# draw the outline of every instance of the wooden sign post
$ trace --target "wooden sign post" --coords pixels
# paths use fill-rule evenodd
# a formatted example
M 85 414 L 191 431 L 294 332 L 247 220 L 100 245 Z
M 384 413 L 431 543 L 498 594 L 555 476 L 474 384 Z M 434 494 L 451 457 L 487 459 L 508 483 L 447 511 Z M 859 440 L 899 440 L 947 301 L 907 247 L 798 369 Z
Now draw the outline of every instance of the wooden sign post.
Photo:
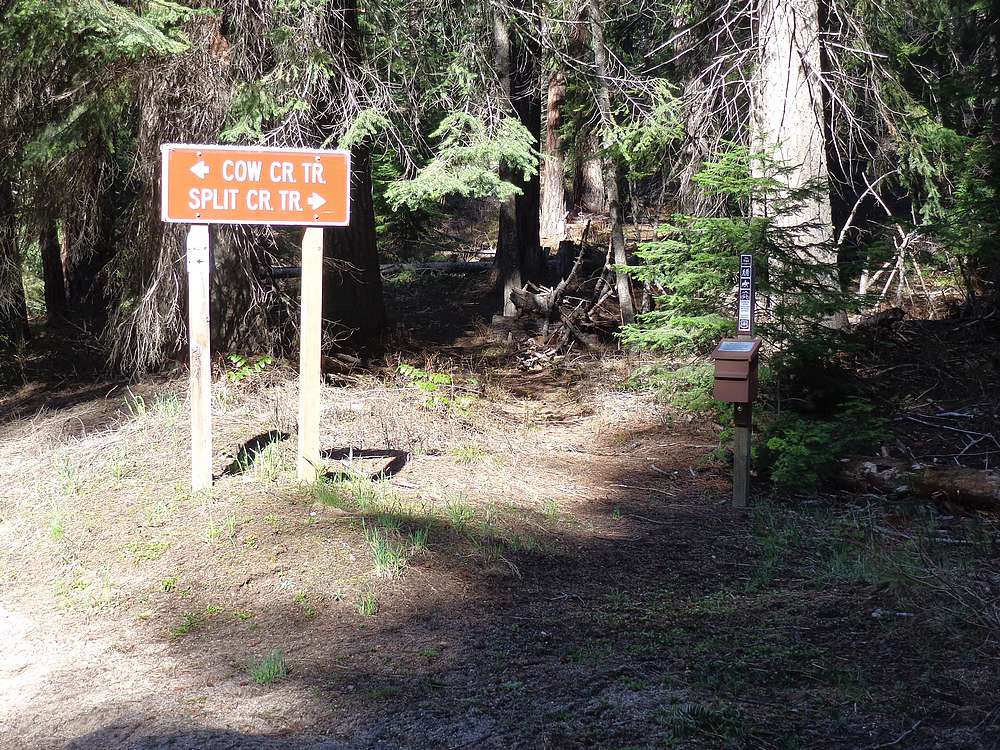
M 301 308 L 300 343 L 299 445 L 297 464 L 297 475 L 299 480 L 306 483 L 316 481 L 320 457 L 319 433 L 321 370 L 321 335 L 323 248 L 323 230 L 314 228 L 305 229 L 302 247 L 301 278 Z
M 303 481 L 315 481 L 319 464 L 319 418 L 320 414 L 323 232 L 319 227 L 348 226 L 350 214 L 350 155 L 348 151 L 176 144 L 161 145 L 161 219 L 166 222 L 191 224 L 187 242 L 187 263 L 189 282 L 189 339 L 191 382 L 192 438 L 192 491 L 201 491 L 212 486 L 210 309 L 209 300 L 211 259 L 208 223 L 306 226 L 302 248 L 299 434 L 298 478 Z
M 193 493 L 206 490 L 212 487 L 212 476 L 211 362 L 209 289 L 211 257 L 210 252 L 209 226 L 197 223 L 189 228 L 187 239 L 187 263 L 189 298 L 189 344 L 192 453 L 191 479 Z
M 748 503 L 750 482 L 752 423 L 752 402 L 734 404 L 734 461 L 733 506 L 739 508 L 746 507 Z M 753 339 L 754 321 L 754 274 L 752 254 L 740 254 L 737 339 L 748 340 Z

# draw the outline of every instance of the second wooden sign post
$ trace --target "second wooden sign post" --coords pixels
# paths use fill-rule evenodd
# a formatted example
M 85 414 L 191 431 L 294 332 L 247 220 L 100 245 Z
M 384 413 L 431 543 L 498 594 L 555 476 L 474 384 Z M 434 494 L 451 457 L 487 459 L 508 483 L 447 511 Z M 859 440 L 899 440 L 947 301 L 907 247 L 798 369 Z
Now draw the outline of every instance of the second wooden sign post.
M 303 226 L 301 296 L 298 479 L 310 483 L 317 478 L 320 462 L 320 408 L 322 319 L 323 228 L 349 225 L 350 209 L 350 153 L 345 151 L 173 144 L 161 146 L 161 219 L 166 222 L 191 224 L 187 241 L 191 420 L 192 436 L 191 487 L 195 493 L 212 487 L 210 296 L 211 253 L 208 224 L 254 224 Z

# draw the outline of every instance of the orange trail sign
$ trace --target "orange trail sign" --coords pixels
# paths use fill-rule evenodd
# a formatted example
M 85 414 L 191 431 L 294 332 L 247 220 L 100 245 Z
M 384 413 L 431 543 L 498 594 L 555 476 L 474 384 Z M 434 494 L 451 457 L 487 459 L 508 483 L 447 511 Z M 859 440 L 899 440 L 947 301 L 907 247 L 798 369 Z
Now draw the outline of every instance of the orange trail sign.
M 348 151 L 176 144 L 162 144 L 161 219 L 166 222 L 200 224 L 220 223 L 313 226 L 345 226 L 349 224 L 350 204 L 350 155 Z

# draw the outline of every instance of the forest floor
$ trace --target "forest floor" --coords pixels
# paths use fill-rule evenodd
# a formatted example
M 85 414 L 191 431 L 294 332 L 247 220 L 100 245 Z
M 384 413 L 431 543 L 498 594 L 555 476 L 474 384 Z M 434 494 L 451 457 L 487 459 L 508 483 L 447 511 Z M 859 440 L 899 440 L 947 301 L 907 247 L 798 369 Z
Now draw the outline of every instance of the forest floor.
M 569 359 L 527 374 L 484 327 L 483 278 L 429 277 L 392 291 L 393 305 L 415 324 L 386 365 L 324 387 L 322 433 L 330 475 L 313 487 L 294 482 L 296 390 L 294 373 L 281 365 L 219 374 L 214 393 L 217 480 L 212 494 L 189 495 L 184 373 L 127 384 L 77 376 L 61 383 L 42 361 L 25 365 L 25 384 L 0 402 L 0 748 L 334 750 L 353 748 L 1000 748 L 1000 573 L 997 518 L 834 491 L 810 498 L 759 497 L 749 512 L 731 510 L 728 470 L 717 458 L 718 428 L 625 385 L 635 363 L 624 357 Z M 428 373 L 399 374 L 399 360 Z M 432 373 L 448 374 L 453 382 L 433 385 Z

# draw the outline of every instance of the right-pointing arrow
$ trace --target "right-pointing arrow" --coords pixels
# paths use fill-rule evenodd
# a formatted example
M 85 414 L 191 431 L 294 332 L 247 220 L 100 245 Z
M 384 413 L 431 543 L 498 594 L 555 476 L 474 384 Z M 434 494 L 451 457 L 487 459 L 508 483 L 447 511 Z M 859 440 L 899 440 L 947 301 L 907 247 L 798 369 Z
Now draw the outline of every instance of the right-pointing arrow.
M 317 210 L 327 202 L 323 197 L 314 192 L 307 198 L 307 202 L 314 212 Z
M 209 166 L 202 160 L 200 160 L 189 169 L 197 176 L 203 180 L 210 170 Z

